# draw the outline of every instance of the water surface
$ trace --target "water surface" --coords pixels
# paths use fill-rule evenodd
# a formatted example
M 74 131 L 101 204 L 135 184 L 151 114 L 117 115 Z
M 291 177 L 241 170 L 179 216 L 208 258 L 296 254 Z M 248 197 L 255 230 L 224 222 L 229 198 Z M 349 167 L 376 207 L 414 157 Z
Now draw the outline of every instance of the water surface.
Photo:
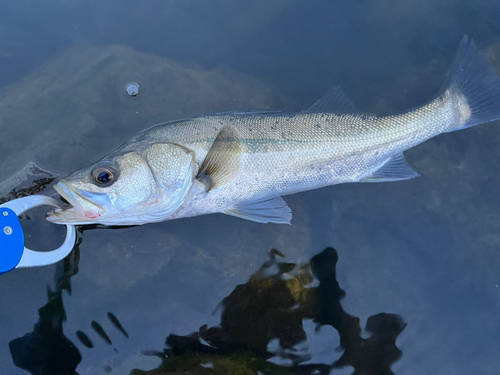
M 281 374 L 430 374 L 497 374 L 500 332 L 500 223 L 498 122 L 439 136 L 407 152 L 407 160 L 422 177 L 397 183 L 340 185 L 286 197 L 294 215 L 292 226 L 262 225 L 219 214 L 116 230 L 81 228 L 79 245 L 65 261 L 50 267 L 16 270 L 0 277 L 0 374 L 129 374 L 204 373 Z M 77 2 L 53 0 L 49 5 L 26 0 L 0 6 L 0 87 L 0 180 L 8 179 L 33 160 L 56 179 L 97 160 L 136 132 L 163 121 L 223 111 L 272 108 L 296 112 L 308 107 L 333 85 L 340 84 L 360 110 L 384 115 L 430 100 L 442 85 L 462 35 L 469 34 L 500 72 L 500 30 L 491 1 L 389 1 L 373 0 L 314 2 L 256 0 L 252 2 L 220 1 Z M 47 250 L 61 242 L 65 231 L 43 221 L 43 208 L 22 218 L 29 246 Z M 55 196 L 50 178 L 35 184 L 37 177 L 15 181 L 1 193 L 6 197 L 39 192 Z M 138 96 L 128 96 L 125 85 L 133 81 L 141 85 Z

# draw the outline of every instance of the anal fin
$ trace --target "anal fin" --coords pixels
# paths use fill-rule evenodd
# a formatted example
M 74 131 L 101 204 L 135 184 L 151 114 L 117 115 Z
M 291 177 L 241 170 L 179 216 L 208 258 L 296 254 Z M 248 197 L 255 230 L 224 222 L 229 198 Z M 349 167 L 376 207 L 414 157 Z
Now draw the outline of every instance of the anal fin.
M 412 169 L 408 164 L 405 159 L 403 153 L 400 153 L 387 160 L 381 167 L 376 170 L 370 175 L 366 177 L 358 182 L 367 182 L 372 183 L 385 182 L 398 181 L 410 179 L 420 175 Z
M 262 223 L 267 223 L 290 224 L 292 216 L 291 210 L 283 199 L 278 196 L 273 197 L 257 198 L 240 203 L 232 208 L 224 211 L 223 213 L 244 219 Z

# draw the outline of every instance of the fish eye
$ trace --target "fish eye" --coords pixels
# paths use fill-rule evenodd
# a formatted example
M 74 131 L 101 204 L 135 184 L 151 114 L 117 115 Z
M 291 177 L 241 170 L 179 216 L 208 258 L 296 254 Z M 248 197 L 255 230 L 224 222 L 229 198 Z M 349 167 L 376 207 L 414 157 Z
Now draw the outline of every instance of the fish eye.
M 104 187 L 109 186 L 112 184 L 116 176 L 116 168 L 112 164 L 108 163 L 102 163 L 94 167 L 91 173 L 91 175 L 95 183 Z

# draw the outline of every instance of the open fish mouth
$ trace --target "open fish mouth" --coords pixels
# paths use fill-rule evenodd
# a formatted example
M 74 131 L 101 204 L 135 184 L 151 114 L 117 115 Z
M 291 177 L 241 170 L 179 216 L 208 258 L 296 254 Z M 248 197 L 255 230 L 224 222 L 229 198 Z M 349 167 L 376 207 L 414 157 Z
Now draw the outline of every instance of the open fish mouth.
M 101 217 L 105 210 L 104 208 L 96 204 L 83 195 L 90 195 L 87 193 L 73 188 L 61 180 L 54 188 L 61 196 L 64 199 L 68 202 L 70 206 L 60 209 L 56 209 L 49 212 L 46 219 L 52 223 L 61 224 L 69 224 L 76 225 L 93 224 L 97 218 Z

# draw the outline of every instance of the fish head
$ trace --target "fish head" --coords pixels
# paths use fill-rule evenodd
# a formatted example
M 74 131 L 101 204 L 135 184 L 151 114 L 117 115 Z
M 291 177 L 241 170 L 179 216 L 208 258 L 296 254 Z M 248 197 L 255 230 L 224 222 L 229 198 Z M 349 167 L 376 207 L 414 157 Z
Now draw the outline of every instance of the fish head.
M 60 181 L 54 188 L 72 207 L 54 210 L 48 215 L 47 220 L 54 223 L 79 225 L 90 224 L 119 225 L 137 225 L 165 220 L 181 207 L 191 188 L 198 168 L 194 152 L 182 146 L 171 143 L 154 143 L 154 144 L 123 147 L 89 167 L 78 171 Z

